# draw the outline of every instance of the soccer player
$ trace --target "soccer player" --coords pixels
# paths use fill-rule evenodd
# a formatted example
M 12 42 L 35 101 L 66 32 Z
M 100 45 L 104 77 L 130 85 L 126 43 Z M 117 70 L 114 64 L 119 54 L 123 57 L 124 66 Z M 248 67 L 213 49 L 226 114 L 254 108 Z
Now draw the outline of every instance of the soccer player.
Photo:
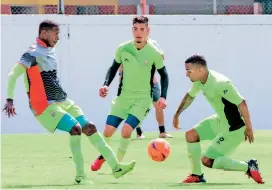
M 155 109 L 156 119 L 159 127 L 158 127 L 160 132 L 159 137 L 162 138 L 173 138 L 173 136 L 169 134 L 165 131 L 164 118 L 164 112 L 163 110 L 158 108 L 157 105 L 157 101 L 159 100 L 160 96 L 160 88 L 158 80 L 156 76 L 157 75 L 154 75 L 153 82 L 152 93 L 153 105 Z M 144 139 L 145 137 L 143 134 L 141 127 L 141 122 L 136 128 L 137 138 L 140 139 Z M 148 40 L 149 42 L 154 44 L 161 52 L 161 54 L 163 57 L 164 59 L 164 55 L 162 50 L 159 46 L 156 41 L 150 38 L 148 38 Z M 119 69 L 119 73 L 120 79 L 121 81 L 123 73 L 122 65 L 121 65 Z
M 248 140 L 250 144 L 253 143 L 254 139 L 253 131 L 251 123 L 250 116 L 246 103 L 244 99 L 233 84 L 231 80 L 225 76 L 208 68 L 205 58 L 199 55 L 194 55 L 185 60 L 186 75 L 193 83 L 191 88 L 185 96 L 179 106 L 173 118 L 173 124 L 176 129 L 179 129 L 179 116 L 193 101 L 199 91 L 201 91 L 213 109 L 215 110 L 216 114 L 209 117 L 198 123 L 191 129 L 186 132 L 186 136 L 188 155 L 191 162 L 192 172 L 186 179 L 181 182 L 186 183 L 191 183 L 206 182 L 201 169 L 201 162 L 205 167 L 231 171 L 239 171 L 244 172 L 258 183 L 263 183 L 263 181 L 259 171 L 257 160 L 251 159 L 246 162 L 231 159 L 228 155 L 238 147 L 244 140 Z M 200 142 L 204 140 L 211 140 L 211 143 L 202 156 Z
M 81 133 L 85 134 L 89 140 L 107 160 L 112 170 L 114 178 L 119 178 L 133 169 L 135 165 L 135 160 L 127 164 L 122 164 L 118 162 L 117 158 L 102 136 L 97 130 L 95 125 L 87 119 L 80 107 L 71 100 L 67 98 L 67 94 L 60 84 L 57 75 L 57 62 L 55 49 L 54 47 L 59 39 L 59 25 L 53 21 L 45 20 L 39 24 L 39 35 L 36 39 L 36 41 L 22 56 L 19 62 L 12 69 L 8 76 L 7 95 L 6 103 L 4 109 L 8 117 L 16 115 L 15 109 L 13 104 L 14 100 L 14 91 L 17 79 L 23 74 L 25 74 L 27 91 L 30 107 L 35 117 L 43 127 L 53 134 L 57 128 L 58 129 L 70 133 L 70 141 L 69 145 L 71 149 L 72 155 L 76 170 L 76 175 L 75 180 L 76 184 L 88 184 L 89 182 L 85 174 L 84 167 L 84 161 L 81 146 Z
M 121 122 L 125 120 L 122 130 L 122 135 L 117 153 L 118 160 L 121 161 L 126 153 L 130 140 L 131 134 L 133 131 L 145 117 L 148 113 L 152 105 L 152 89 L 154 73 L 157 70 L 161 77 L 161 94 L 157 104 L 160 109 L 164 109 L 166 106 L 166 99 L 168 87 L 168 74 L 163 62 L 163 58 L 159 49 L 147 40 L 149 32 L 148 18 L 144 16 L 137 16 L 133 18 L 133 24 L 132 28 L 134 39 L 121 44 L 116 51 L 115 58 L 112 65 L 109 69 L 107 73 L 104 85 L 99 91 L 100 97 L 106 97 L 109 86 L 114 78 L 121 64 L 123 67 L 123 74 L 120 83 L 117 96 L 113 100 L 111 110 L 107 118 L 104 133 L 105 139 L 109 141 L 111 137 L 117 129 Z M 96 171 L 100 169 L 105 160 L 101 154 L 91 165 L 91 170 Z

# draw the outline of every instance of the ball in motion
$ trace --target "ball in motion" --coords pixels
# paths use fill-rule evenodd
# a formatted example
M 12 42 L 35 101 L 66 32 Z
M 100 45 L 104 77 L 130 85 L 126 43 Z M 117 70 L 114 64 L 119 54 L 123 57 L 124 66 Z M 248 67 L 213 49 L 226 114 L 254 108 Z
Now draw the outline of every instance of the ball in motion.
M 169 155 L 170 151 L 170 146 L 168 142 L 166 140 L 162 139 L 153 139 L 148 145 L 148 154 L 152 160 L 157 162 L 161 162 L 165 160 L 166 160 Z

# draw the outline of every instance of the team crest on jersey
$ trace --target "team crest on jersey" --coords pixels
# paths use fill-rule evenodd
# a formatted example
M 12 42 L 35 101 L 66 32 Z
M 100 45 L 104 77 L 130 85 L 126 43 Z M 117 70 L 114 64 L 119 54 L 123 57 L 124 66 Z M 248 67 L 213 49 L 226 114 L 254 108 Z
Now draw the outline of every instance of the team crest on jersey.
M 147 59 L 146 61 L 145 59 L 144 64 L 147 65 L 148 63 Z
M 55 112 L 51 112 L 50 114 L 53 118 L 54 117 L 56 116 Z

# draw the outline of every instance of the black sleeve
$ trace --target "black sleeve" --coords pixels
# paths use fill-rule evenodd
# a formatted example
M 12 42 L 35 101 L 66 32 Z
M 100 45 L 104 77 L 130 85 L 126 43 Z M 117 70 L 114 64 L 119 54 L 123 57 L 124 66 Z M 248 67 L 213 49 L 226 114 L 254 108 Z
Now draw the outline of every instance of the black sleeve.
M 165 66 L 162 68 L 157 70 L 160 75 L 161 89 L 161 97 L 165 98 L 166 100 L 167 95 L 169 80 L 168 74 Z
M 114 59 L 113 63 L 110 68 L 109 68 L 107 73 L 106 76 L 104 83 L 104 85 L 109 86 L 113 80 L 121 64 L 116 62 Z

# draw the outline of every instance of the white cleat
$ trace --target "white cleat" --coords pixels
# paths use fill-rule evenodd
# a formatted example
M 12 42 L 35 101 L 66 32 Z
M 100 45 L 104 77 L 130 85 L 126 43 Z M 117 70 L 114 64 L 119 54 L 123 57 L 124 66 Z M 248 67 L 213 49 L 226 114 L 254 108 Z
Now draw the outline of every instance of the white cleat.
M 85 176 L 76 176 L 75 180 L 75 184 L 78 185 L 89 185 L 94 183 Z
M 146 138 L 143 134 L 141 135 L 137 135 L 137 139 L 145 139 Z
M 173 138 L 173 136 L 165 132 L 164 133 L 160 133 L 159 138 Z

